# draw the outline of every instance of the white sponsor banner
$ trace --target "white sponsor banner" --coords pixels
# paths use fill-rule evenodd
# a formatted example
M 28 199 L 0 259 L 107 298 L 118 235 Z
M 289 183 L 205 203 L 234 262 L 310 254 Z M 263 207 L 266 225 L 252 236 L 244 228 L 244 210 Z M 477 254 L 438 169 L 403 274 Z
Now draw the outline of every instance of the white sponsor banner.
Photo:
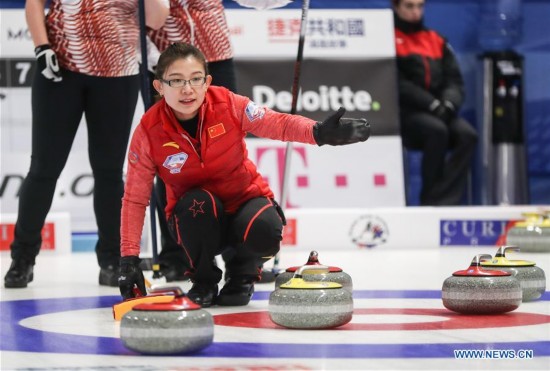
M 364 143 L 337 147 L 296 144 L 292 146 L 291 162 L 289 176 L 287 206 L 301 208 L 338 207 L 363 207 L 404 206 L 403 171 L 401 162 L 396 160 L 397 156 L 382 156 L 386 152 L 396 152 L 401 150 L 400 137 L 373 137 Z M 96 230 L 92 204 L 93 179 L 86 151 L 73 151 L 58 182 L 51 212 L 67 211 L 71 213 L 73 229 L 79 232 L 92 231 Z M 263 139 L 247 139 L 249 157 L 256 163 L 261 174 L 268 180 L 278 200 L 281 191 L 286 143 Z M 17 209 L 19 189 L 30 165 L 30 157 L 28 153 L 3 153 L 1 161 L 1 191 L 2 213 L 16 213 Z
M 345 146 L 316 146 L 293 143 L 289 173 L 287 207 L 360 207 L 405 206 L 402 165 L 397 156 L 383 156 L 384 153 L 401 153 L 401 141 L 399 137 L 389 136 L 387 137 L 373 137 L 363 143 Z M 260 172 L 268 181 L 277 199 L 280 199 L 286 143 L 268 140 L 250 139 L 247 143 L 250 158 L 257 164 Z
M 352 58 L 376 58 L 393 57 L 395 53 L 392 12 L 388 9 L 369 10 L 353 9 L 313 9 L 308 12 L 307 27 L 304 48 L 304 58 L 329 58 L 333 59 Z M 225 14 L 229 26 L 236 59 L 257 58 L 281 59 L 296 58 L 298 41 L 300 32 L 300 23 L 301 11 L 294 9 L 285 9 L 265 11 L 228 9 Z
M 20 9 L 0 9 L 0 49 L 2 58 L 23 57 L 34 56 L 34 46 L 26 23 L 24 10 Z
M 97 231 L 93 209 L 92 195 L 94 184 L 92 173 L 86 151 L 73 151 L 70 155 L 66 166 L 58 180 L 50 213 L 63 212 L 69 212 L 71 217 L 71 225 L 74 232 L 90 232 Z M 1 191 L 0 198 L 2 216 L 6 213 L 18 213 L 18 195 L 22 182 L 28 171 L 30 164 L 30 153 L 17 153 L 2 153 L 0 174 L 1 178 Z
M 459 246 L 472 246 L 472 256 L 482 253 L 495 254 L 497 240 L 506 230 L 506 220 L 524 220 L 522 213 L 537 210 L 537 206 L 527 205 L 528 206 L 460 207 L 431 207 L 375 208 L 287 209 L 285 213 L 288 223 L 284 233 L 283 250 L 295 248 L 306 250 L 363 249 L 375 248 L 380 249 L 395 249 L 410 248 L 421 249 L 446 248 L 445 235 L 461 235 L 470 237 Z M 484 239 L 493 241 L 489 244 L 475 243 Z

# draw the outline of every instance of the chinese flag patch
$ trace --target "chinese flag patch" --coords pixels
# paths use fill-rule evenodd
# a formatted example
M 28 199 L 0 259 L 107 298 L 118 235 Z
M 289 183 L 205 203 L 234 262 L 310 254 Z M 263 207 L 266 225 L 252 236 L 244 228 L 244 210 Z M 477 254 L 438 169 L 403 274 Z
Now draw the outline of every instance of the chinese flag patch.
M 208 131 L 210 138 L 214 138 L 224 134 L 226 133 L 226 132 L 222 122 L 218 124 L 213 126 L 209 128 L 208 127 Z

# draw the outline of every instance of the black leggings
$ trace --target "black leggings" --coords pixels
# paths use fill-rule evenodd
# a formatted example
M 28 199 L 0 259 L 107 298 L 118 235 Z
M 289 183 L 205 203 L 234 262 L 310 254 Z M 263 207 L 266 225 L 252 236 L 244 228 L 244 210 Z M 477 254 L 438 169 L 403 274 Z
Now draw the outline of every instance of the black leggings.
M 170 229 L 174 238 L 183 249 L 185 258 L 186 275 L 190 276 L 194 282 L 211 283 L 217 283 L 221 280 L 222 272 L 213 262 L 216 255 L 220 254 L 223 250 L 230 249 L 233 253 L 232 259 L 226 263 L 226 268 L 230 277 L 248 277 L 258 280 L 262 264 L 278 253 L 280 246 L 283 225 L 281 211 L 272 200 L 264 197 L 252 199 L 246 202 L 233 214 L 226 214 L 220 201 L 214 194 L 202 189 L 196 189 L 185 194 L 178 202 L 169 221 Z
M 15 229 L 15 238 L 11 246 L 11 255 L 14 260 L 21 257 L 34 262 L 41 245 L 41 230 L 51 206 L 57 181 L 65 165 L 83 113 L 85 114 L 88 134 L 88 151 L 90 163 L 94 178 L 93 204 L 98 228 L 98 241 L 96 247 L 98 262 L 101 267 L 118 264 L 120 253 L 120 221 L 121 199 L 123 195 L 123 166 L 139 90 L 139 75 L 126 77 L 112 78 L 95 77 L 63 70 L 63 81 L 56 83 L 48 80 L 39 73 L 35 74 L 32 87 L 32 153 L 30 169 L 21 188 L 18 212 L 18 218 Z
M 423 112 L 408 112 L 402 119 L 402 136 L 406 147 L 423 151 L 422 164 L 422 189 L 420 197 L 421 205 L 459 205 L 466 186 L 467 173 L 476 149 L 477 134 L 474 128 L 462 118 L 457 117 L 446 123 L 431 114 Z M 451 149 L 451 154 L 447 157 L 447 153 Z

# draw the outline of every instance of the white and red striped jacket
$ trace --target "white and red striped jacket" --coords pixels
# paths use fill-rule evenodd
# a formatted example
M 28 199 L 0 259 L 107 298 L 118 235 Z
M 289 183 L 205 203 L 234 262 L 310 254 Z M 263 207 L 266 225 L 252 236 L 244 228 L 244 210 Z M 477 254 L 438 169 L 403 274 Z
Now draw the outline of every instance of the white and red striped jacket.
M 139 37 L 138 10 L 138 0 L 85 0 L 79 1 L 51 0 L 46 22 L 49 42 L 56 53 L 60 66 L 67 70 L 93 76 L 106 77 L 116 77 L 129 76 L 138 74 L 139 68 L 137 60 L 137 48 Z
M 151 30 L 147 33 L 151 40 L 162 53 L 169 45 L 175 42 L 185 42 L 193 45 L 203 52 L 208 62 L 213 62 L 230 59 L 233 55 L 229 29 L 226 21 L 223 4 L 220 0 L 170 0 L 170 13 L 163 27 L 158 30 Z

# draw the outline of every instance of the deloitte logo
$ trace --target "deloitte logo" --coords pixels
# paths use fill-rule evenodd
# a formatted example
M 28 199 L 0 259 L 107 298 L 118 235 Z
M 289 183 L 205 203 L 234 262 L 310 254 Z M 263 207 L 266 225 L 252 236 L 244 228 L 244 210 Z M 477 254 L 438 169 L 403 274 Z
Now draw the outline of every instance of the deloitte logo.
M 370 93 L 364 90 L 352 91 L 349 86 L 338 87 L 321 85 L 317 91 L 310 90 L 301 92 L 297 104 L 297 109 L 310 112 L 319 111 L 334 111 L 343 106 L 348 112 L 353 111 L 377 111 L 381 108 L 379 102 L 373 101 Z M 277 92 L 268 86 L 262 85 L 255 85 L 252 89 L 253 100 L 256 104 L 284 112 L 291 111 L 292 95 L 290 91 L 283 91 Z

